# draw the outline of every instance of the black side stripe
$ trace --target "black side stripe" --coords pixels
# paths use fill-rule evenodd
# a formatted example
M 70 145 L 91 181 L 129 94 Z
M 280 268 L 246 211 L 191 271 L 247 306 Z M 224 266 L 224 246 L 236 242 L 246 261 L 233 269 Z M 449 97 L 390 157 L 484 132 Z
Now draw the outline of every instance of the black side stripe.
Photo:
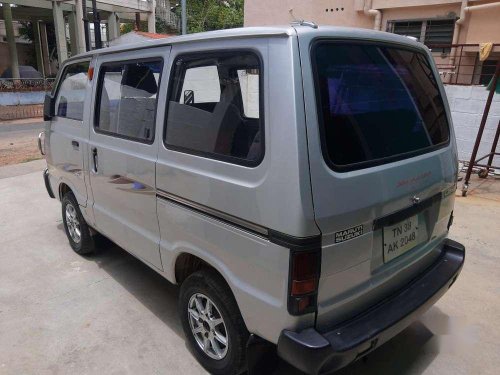
M 285 234 L 262 226 L 209 207 L 197 203 L 167 192 L 159 189 L 156 192 L 157 198 L 164 200 L 209 217 L 258 236 L 278 245 L 298 251 L 308 250 L 312 248 L 316 248 L 321 247 L 321 235 L 306 237 L 297 237 Z
M 236 227 L 263 237 L 268 238 L 269 230 L 264 227 L 223 212 L 200 204 L 161 190 L 157 190 L 156 194 L 158 198 L 177 204 L 183 207 L 197 212 Z

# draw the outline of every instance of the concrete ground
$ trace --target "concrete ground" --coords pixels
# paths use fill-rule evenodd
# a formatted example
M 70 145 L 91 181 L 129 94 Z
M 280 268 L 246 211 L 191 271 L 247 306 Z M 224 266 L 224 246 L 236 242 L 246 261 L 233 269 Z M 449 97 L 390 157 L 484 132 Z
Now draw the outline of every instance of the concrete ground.
M 70 248 L 64 233 L 59 202 L 48 197 L 41 176 L 44 160 L 0 168 L 0 374 L 199 374 L 204 372 L 187 349 L 176 310 L 177 288 L 118 247 L 108 244 L 96 255 L 89 257 L 77 256 Z M 461 242 L 467 247 L 467 258 L 462 274 L 447 294 L 418 321 L 367 357 L 342 370 L 338 374 L 499 374 L 500 361 L 500 181 L 473 179 L 468 198 L 457 197 L 454 225 L 449 236 Z M 282 363 L 277 374 L 299 374 Z

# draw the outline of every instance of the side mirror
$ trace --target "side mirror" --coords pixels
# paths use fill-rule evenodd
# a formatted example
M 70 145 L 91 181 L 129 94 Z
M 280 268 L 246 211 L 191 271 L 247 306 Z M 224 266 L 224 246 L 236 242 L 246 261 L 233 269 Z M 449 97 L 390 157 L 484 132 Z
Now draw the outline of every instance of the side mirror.
M 52 119 L 55 115 L 55 102 L 54 98 L 50 94 L 46 94 L 45 96 L 44 105 L 44 114 L 43 116 L 45 121 L 48 121 Z
M 184 104 L 189 105 L 195 104 L 194 103 L 194 91 L 192 90 L 185 90 L 184 93 Z

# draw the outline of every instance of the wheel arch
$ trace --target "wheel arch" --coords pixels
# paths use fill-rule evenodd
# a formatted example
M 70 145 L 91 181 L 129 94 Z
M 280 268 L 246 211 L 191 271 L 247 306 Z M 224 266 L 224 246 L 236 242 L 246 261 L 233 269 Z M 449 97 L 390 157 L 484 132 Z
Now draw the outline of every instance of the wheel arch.
M 213 269 L 218 273 L 225 279 L 223 275 L 216 268 L 200 257 L 190 253 L 186 252 L 182 252 L 175 258 L 174 273 L 175 283 L 180 285 L 183 281 L 193 273 L 202 269 Z
M 72 189 L 69 185 L 64 182 L 60 182 L 59 184 L 58 191 L 58 196 L 60 201 L 62 201 L 62 199 L 66 193 L 71 192 L 74 194 Z
M 237 300 L 235 291 L 233 289 L 232 284 L 228 278 L 220 268 L 199 256 L 189 252 L 180 252 L 175 260 L 174 269 L 174 282 L 180 286 L 191 274 L 204 269 L 211 270 L 219 275 L 226 285 L 228 289 L 232 294 L 236 301 Z

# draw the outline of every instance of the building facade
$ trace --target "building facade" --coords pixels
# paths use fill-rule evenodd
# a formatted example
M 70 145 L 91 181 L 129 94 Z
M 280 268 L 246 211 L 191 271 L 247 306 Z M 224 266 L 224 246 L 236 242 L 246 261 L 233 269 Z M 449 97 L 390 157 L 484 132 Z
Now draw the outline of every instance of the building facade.
M 31 65 L 45 77 L 54 76 L 60 64 L 69 57 L 83 52 L 87 49 L 84 34 L 84 19 L 88 19 L 90 32 L 89 38 L 90 48 L 95 48 L 95 36 L 93 20 L 92 2 L 88 0 L 9 0 L 0 4 L 0 76 L 6 68 L 11 68 L 15 79 L 17 72 L 16 68 L 20 65 Z M 149 32 L 155 33 L 155 24 L 157 17 L 168 27 L 173 30 L 178 29 L 179 23 L 176 15 L 170 10 L 170 0 L 99 0 L 96 5 L 101 24 L 100 34 L 105 46 L 111 41 L 120 36 L 120 22 L 125 23 L 143 21 L 147 22 Z M 28 23 L 31 25 L 32 41 L 19 36 L 19 29 Z M 83 1 L 86 5 L 86 14 L 83 13 Z
M 245 26 L 255 26 L 287 24 L 295 20 L 305 20 L 312 21 L 320 25 L 344 26 L 376 29 L 414 37 L 431 48 L 439 69 L 445 82 L 460 84 L 486 84 L 494 72 L 496 62 L 500 57 L 500 1 L 488 0 L 311 0 L 245 0 Z M 483 62 L 479 57 L 479 48 L 481 43 L 492 43 L 492 50 Z

